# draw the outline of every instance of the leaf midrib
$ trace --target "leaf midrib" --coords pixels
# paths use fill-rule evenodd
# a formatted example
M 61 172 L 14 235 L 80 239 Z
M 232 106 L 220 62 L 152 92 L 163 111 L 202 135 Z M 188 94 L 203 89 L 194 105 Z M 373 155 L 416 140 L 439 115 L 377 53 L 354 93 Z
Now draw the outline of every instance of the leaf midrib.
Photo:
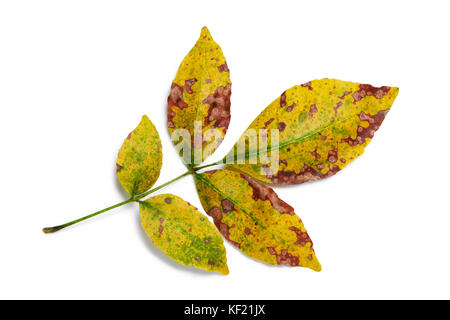
M 213 184 L 210 180 L 203 177 L 203 174 L 197 174 L 196 177 L 203 181 L 206 184 L 213 189 L 221 196 L 225 199 L 229 200 L 236 206 L 252 219 L 254 222 L 258 223 L 258 226 L 263 227 L 261 228 L 266 229 L 266 227 L 257 219 L 243 207 L 235 200 L 228 195 L 223 192 Z
M 300 137 L 289 140 L 286 141 L 278 145 L 278 148 L 272 148 L 271 144 L 266 150 L 260 149 L 259 149 L 255 152 L 250 153 L 250 151 L 243 159 L 248 160 L 251 155 L 256 155 L 262 153 L 259 151 L 264 151 L 264 153 L 267 153 L 275 150 L 279 150 L 284 148 L 290 145 L 298 143 L 325 130 L 338 124 L 346 121 L 350 119 L 357 114 L 354 114 L 350 116 L 339 120 L 340 121 L 335 121 L 328 125 L 321 127 L 314 131 Z M 238 153 L 237 157 L 241 156 Z M 222 159 L 224 160 L 227 158 L 225 157 Z M 233 146 L 233 151 L 235 147 L 236 146 Z

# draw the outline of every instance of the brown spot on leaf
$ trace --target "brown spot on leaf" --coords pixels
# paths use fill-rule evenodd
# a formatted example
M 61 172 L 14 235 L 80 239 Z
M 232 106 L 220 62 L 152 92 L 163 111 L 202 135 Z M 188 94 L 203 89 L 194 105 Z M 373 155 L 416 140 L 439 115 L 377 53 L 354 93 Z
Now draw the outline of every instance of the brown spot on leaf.
M 310 117 L 313 117 L 314 113 L 317 113 L 318 112 L 318 108 L 317 108 L 316 104 L 312 104 L 310 107 L 309 111 L 308 113 Z
M 269 165 L 267 164 L 263 164 L 262 167 L 263 171 L 264 169 L 265 174 L 269 176 L 273 174 L 271 169 Z
M 321 158 L 320 154 L 318 152 L 317 154 L 318 147 L 316 147 L 314 151 L 310 153 L 315 157 L 316 161 L 317 160 Z
M 296 103 L 294 103 L 292 104 L 286 108 L 287 113 L 288 112 L 290 112 L 296 107 Z
M 164 218 L 160 217 L 162 218 L 159 219 L 160 223 L 158 230 L 158 234 L 159 232 L 158 237 L 160 238 L 162 234 L 164 228 L 163 227 Z
M 209 84 L 213 81 L 210 79 L 206 79 L 206 83 Z
M 338 158 L 338 153 L 337 149 L 333 149 L 329 151 L 328 156 L 328 161 L 333 164 L 337 162 Z
M 185 91 L 189 94 L 192 94 L 193 92 L 191 88 L 196 81 L 197 83 L 197 79 L 193 78 L 193 79 L 186 80 L 185 83 L 184 87 L 183 87 Z
M 227 129 L 229 125 L 230 121 L 230 107 L 231 85 L 230 83 L 225 86 L 218 87 L 213 94 L 210 94 L 207 98 L 203 100 L 202 104 L 209 104 L 208 114 L 205 119 L 205 124 L 208 125 L 215 120 L 213 127 L 221 127 Z
M 206 238 L 204 241 L 205 244 L 207 244 L 212 240 L 210 238 Z
M 209 265 L 214 265 L 215 263 L 211 258 L 208 262 Z
M 391 88 L 392 87 L 386 86 L 379 87 L 374 87 L 368 84 L 360 84 L 360 89 L 352 94 L 352 96 L 354 100 L 354 104 L 362 99 L 367 96 L 372 96 L 378 99 L 382 98 L 388 93 Z
M 166 202 L 164 203 L 170 204 L 172 202 L 172 198 L 168 197 L 167 198 L 166 197 L 164 201 Z
M 297 173 L 293 171 L 287 171 L 279 170 L 276 176 L 267 176 L 274 184 L 284 185 L 299 184 L 304 183 L 310 181 L 316 181 L 325 178 L 329 177 L 337 173 L 341 169 L 337 165 L 329 166 L 329 169 L 326 174 L 316 170 L 311 166 L 305 164 L 303 168 Z M 316 166 L 319 168 L 319 165 Z
M 240 243 L 234 241 L 230 239 L 229 232 L 229 226 L 223 222 L 222 221 L 222 217 L 223 217 L 221 209 L 216 206 L 214 207 L 213 207 L 208 211 L 208 215 L 212 217 L 214 222 L 214 223 L 219 231 L 224 237 L 226 239 L 235 246 L 239 248 L 240 248 Z
M 285 130 L 286 126 L 287 125 L 283 122 L 280 122 L 278 125 L 278 130 L 281 132 Z
M 230 71 L 228 67 L 226 61 L 225 63 L 219 66 L 218 67 L 219 72 L 228 72 Z
M 337 114 L 338 108 L 343 105 L 342 101 L 339 101 L 335 107 L 333 108 L 334 110 L 336 116 Z
M 224 213 L 227 213 L 236 209 L 234 209 L 234 204 L 228 199 L 224 199 L 221 201 L 221 205 Z
M 351 91 L 345 91 L 342 96 L 338 96 L 339 99 L 344 99 L 345 97 L 346 96 L 352 93 Z
M 320 163 L 316 165 L 316 168 L 320 170 L 320 171 L 324 169 L 325 167 L 326 166 L 322 163 Z
M 132 133 L 134 132 L 130 132 L 127 137 L 128 140 L 131 139 Z
M 171 90 L 168 97 L 168 127 L 170 128 L 174 128 L 173 119 L 174 115 L 175 117 L 175 113 L 173 110 L 174 107 L 178 107 L 179 109 L 183 109 L 188 107 L 188 106 L 183 99 L 183 94 L 184 88 L 180 86 L 173 82 L 171 86 Z
M 283 164 L 287 167 L 288 164 L 286 160 L 279 160 L 279 164 Z
M 314 90 L 313 89 L 311 85 L 312 84 L 310 80 L 309 82 L 306 83 L 301 85 L 301 87 L 306 87 L 310 90 Z
M 294 210 L 292 207 L 278 197 L 276 193 L 270 188 L 258 181 L 241 173 L 241 177 L 247 181 L 249 185 L 253 190 L 253 194 L 252 197 L 255 201 L 259 199 L 263 201 L 269 200 L 272 206 L 272 207 L 280 213 L 283 214 L 295 215 Z
M 285 249 L 281 249 L 280 255 L 276 252 L 275 248 L 271 247 L 266 247 L 269 252 L 269 253 L 276 256 L 277 263 L 278 265 L 282 265 L 299 266 L 299 258 L 298 256 L 294 256 Z
M 293 226 L 288 229 L 296 233 L 297 237 L 297 241 L 294 243 L 297 245 L 299 245 L 303 247 L 308 243 L 310 243 L 312 249 L 312 242 L 307 232 L 304 232 L 300 229 L 296 227 Z
M 189 202 L 187 202 L 188 205 L 196 209 L 197 210 L 199 209 L 194 206 Z
M 196 261 L 200 261 L 200 257 L 198 256 L 196 257 L 195 258 Z
M 280 99 L 280 107 L 283 108 L 286 104 L 286 91 L 285 91 L 281 94 Z
M 241 244 L 231 239 L 230 240 L 229 229 L 234 227 L 235 226 L 230 227 L 226 224 L 222 222 L 220 222 L 219 226 L 215 225 L 218 227 L 219 231 L 224 237 L 226 239 L 233 245 L 237 247 L 238 248 L 240 248 Z
M 250 235 L 251 233 L 250 229 L 249 228 L 245 228 L 244 231 L 244 232 L 246 235 Z
M 222 220 L 222 211 L 216 206 L 209 210 L 208 215 L 212 217 L 214 221 L 218 221 Z
M 266 123 L 265 121 L 264 126 L 265 124 L 264 129 L 266 129 L 270 124 L 271 123 L 274 121 L 274 118 L 269 119 Z
M 120 165 L 116 163 L 116 173 L 120 172 L 123 168 L 123 166 L 120 166 Z
M 341 142 L 345 142 L 352 146 L 365 143 L 366 138 L 373 138 L 374 134 L 378 129 L 381 125 L 385 117 L 389 110 L 380 110 L 377 114 L 373 115 L 367 114 L 363 112 L 359 115 L 360 121 L 368 121 L 369 125 L 367 128 L 361 127 L 363 126 L 358 126 L 357 131 L 357 135 L 355 139 L 353 139 L 350 137 L 341 140 Z

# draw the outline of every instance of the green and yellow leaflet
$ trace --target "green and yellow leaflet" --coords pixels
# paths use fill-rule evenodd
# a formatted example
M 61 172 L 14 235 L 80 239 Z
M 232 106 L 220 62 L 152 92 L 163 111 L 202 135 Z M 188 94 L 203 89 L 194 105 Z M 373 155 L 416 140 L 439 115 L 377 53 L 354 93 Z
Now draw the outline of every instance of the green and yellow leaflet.
M 228 274 L 229 272 L 227 264 L 226 253 L 222 238 L 216 229 L 203 214 L 202 214 L 194 207 L 179 197 L 171 194 L 164 194 L 149 198 L 145 201 L 140 202 L 140 214 L 142 226 L 149 237 L 155 245 L 170 257 L 179 263 L 192 266 L 206 270 L 218 272 L 224 274 Z
M 162 149 L 159 135 L 155 127 L 148 117 L 144 115 L 137 128 L 132 131 L 124 141 L 117 158 L 116 165 L 117 176 L 124 189 L 132 196 L 145 192 L 153 186 L 157 180 L 159 176 L 162 163 Z

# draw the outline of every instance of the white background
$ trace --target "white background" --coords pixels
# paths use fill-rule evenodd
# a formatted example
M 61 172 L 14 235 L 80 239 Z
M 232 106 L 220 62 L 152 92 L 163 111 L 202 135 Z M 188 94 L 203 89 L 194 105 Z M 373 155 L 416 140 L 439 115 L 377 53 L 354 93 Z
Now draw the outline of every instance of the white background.
M 450 119 L 449 4 L 445 1 L 272 1 L 90 1 L 0 1 L 0 184 L 0 298 L 189 298 L 280 299 L 344 298 L 450 298 L 449 123 Z M 302 268 L 273 267 L 254 261 L 226 243 L 230 275 L 224 276 L 177 265 L 155 248 L 140 227 L 136 205 L 132 204 L 56 234 L 44 235 L 41 227 L 62 223 L 121 201 L 126 197 L 115 177 L 115 158 L 123 140 L 146 113 L 154 123 L 162 136 L 164 163 L 158 185 L 185 171 L 170 142 L 166 127 L 166 101 L 171 82 L 182 59 L 196 41 L 203 25 L 208 26 L 215 40 L 221 45 L 229 65 L 233 84 L 231 124 L 226 139 L 210 161 L 220 159 L 260 111 L 290 86 L 325 77 L 372 84 L 400 87 L 400 93 L 385 121 L 364 154 L 336 176 L 319 182 L 277 189 L 279 196 L 294 207 L 307 227 L 324 270 L 318 273 Z M 191 176 L 163 190 L 178 195 L 200 207 Z

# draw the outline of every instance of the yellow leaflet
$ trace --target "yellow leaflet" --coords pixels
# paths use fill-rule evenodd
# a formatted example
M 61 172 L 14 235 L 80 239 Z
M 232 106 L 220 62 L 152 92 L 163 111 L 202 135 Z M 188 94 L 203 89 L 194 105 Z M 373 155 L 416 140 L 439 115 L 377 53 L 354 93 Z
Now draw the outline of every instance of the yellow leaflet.
M 265 129 L 269 130 L 267 137 L 268 150 L 278 150 L 278 160 L 265 163 L 259 159 L 257 164 L 233 164 L 232 166 L 264 182 L 274 184 L 295 184 L 322 179 L 334 175 L 357 157 L 361 155 L 381 124 L 394 101 L 398 93 L 398 88 L 385 86 L 378 88 L 369 85 L 330 79 L 323 79 L 309 82 L 305 84 L 293 87 L 286 91 L 266 108 L 253 122 L 248 129 Z M 271 143 L 270 129 L 279 129 L 279 144 Z M 249 154 L 244 157 L 249 159 Z
M 150 198 L 146 201 L 140 202 L 140 214 L 142 226 L 155 245 L 171 258 L 184 265 L 189 265 L 206 270 L 218 272 L 224 274 L 229 274 L 226 258 L 226 251 L 223 243 L 223 239 L 207 218 L 194 207 L 179 197 L 171 194 L 164 194 Z
M 124 141 L 122 146 L 119 152 L 116 164 L 116 168 L 118 178 L 121 184 L 128 193 L 132 196 L 145 192 L 153 186 L 159 176 L 162 163 L 162 150 L 160 138 L 156 129 L 148 117 L 144 115 L 140 123 L 136 129 L 130 133 Z
M 221 49 L 217 43 L 213 40 L 207 28 L 204 27 L 198 40 L 195 45 L 181 63 L 176 76 L 172 84 L 168 100 L 168 127 L 171 134 L 178 129 L 185 129 L 189 132 L 192 144 L 190 157 L 182 155 L 182 149 L 179 154 L 191 163 L 200 164 L 208 155 L 213 153 L 221 142 L 226 133 L 230 120 L 230 106 L 231 84 L 229 70 Z M 203 158 L 194 157 L 194 150 L 195 146 L 204 153 Z M 194 127 L 196 123 L 202 127 L 194 132 Z M 202 140 L 203 135 L 210 129 L 209 134 Z M 193 144 L 196 139 L 197 143 Z
M 321 271 L 321 266 L 317 259 L 313 249 L 313 245 L 299 217 L 295 214 L 294 209 L 278 197 L 272 189 L 252 178 L 233 170 L 225 169 L 211 171 L 195 175 L 196 184 L 203 208 L 214 220 L 215 225 L 226 239 L 250 257 L 263 261 L 269 264 L 274 264 L 306 267 L 316 271 Z

